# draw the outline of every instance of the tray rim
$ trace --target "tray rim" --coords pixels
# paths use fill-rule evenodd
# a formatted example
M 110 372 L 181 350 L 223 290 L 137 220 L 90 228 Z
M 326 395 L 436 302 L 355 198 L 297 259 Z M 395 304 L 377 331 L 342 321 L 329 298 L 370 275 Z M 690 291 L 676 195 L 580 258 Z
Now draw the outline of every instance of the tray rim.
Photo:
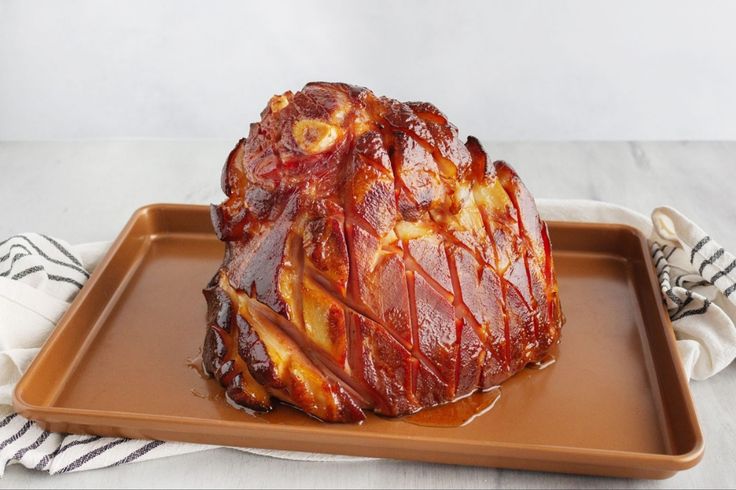
M 138 208 L 130 217 L 67 310 L 63 315 L 13 390 L 13 407 L 16 412 L 39 423 L 44 429 L 55 423 L 71 423 L 62 419 L 72 411 L 76 416 L 87 419 L 83 423 L 73 422 L 78 427 L 96 424 L 95 419 L 105 420 L 107 425 L 119 429 L 138 429 L 150 423 L 158 423 L 158 433 L 168 433 L 183 425 L 203 428 L 197 432 L 206 433 L 207 429 L 248 428 L 249 422 L 216 420 L 190 417 L 140 414 L 128 412 L 78 408 L 72 409 L 31 403 L 22 397 L 26 386 L 35 376 L 38 365 L 56 339 L 63 335 L 70 321 L 104 275 L 106 270 L 139 220 L 148 213 L 200 211 L 209 206 L 198 204 L 153 203 Z M 439 441 L 459 448 L 481 448 L 504 452 L 501 456 L 507 459 L 536 459 L 543 462 L 573 463 L 614 468 L 632 468 L 625 463 L 644 463 L 654 465 L 651 469 L 668 477 L 679 471 L 691 468 L 701 461 L 704 453 L 704 441 L 688 382 L 678 356 L 674 329 L 661 301 L 655 301 L 657 313 L 665 327 L 667 354 L 672 363 L 677 383 L 685 395 L 683 399 L 686 418 L 694 432 L 694 443 L 688 452 L 673 454 L 619 450 L 491 441 L 467 441 L 459 443 L 452 437 L 446 438 L 365 433 L 362 437 L 394 442 L 400 442 L 408 439 L 416 441 Z M 546 224 L 584 229 L 598 229 L 623 230 L 636 237 L 646 265 L 648 281 L 658 295 L 658 282 L 646 237 L 636 228 L 628 224 L 550 220 L 545 220 Z M 318 428 L 287 425 L 273 425 L 270 429 L 274 435 L 308 436 L 319 432 Z M 261 447 L 257 441 L 249 441 L 249 447 Z M 458 456 L 468 451 L 451 451 Z M 318 446 L 312 451 L 321 452 Z M 145 236 L 155 237 L 154 233 Z

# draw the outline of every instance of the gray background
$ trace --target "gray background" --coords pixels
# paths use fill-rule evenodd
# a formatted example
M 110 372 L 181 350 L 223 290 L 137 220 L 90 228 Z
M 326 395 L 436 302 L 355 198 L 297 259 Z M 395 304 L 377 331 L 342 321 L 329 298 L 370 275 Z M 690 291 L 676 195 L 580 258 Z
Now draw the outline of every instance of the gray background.
M 487 139 L 507 140 L 634 139 L 736 139 L 736 2 L 718 1 L 458 1 L 228 1 L 0 0 L 0 140 L 92 138 L 235 138 L 245 133 L 272 93 L 298 89 L 309 80 L 345 81 L 370 87 L 379 94 L 405 100 L 432 100 L 465 132 Z

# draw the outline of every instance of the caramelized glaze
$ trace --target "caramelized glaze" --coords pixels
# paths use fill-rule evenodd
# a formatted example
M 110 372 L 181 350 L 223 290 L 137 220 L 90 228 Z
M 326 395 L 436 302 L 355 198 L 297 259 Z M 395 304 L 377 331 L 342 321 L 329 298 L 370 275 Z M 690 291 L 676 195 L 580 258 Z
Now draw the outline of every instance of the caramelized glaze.
M 228 199 L 211 209 L 215 231 L 227 245 L 223 264 L 204 292 L 208 303 L 208 324 L 203 353 L 203 367 L 225 387 L 228 398 L 235 404 L 266 412 L 272 408 L 274 397 L 327 422 L 355 422 L 365 419 L 364 409 L 395 418 L 441 404 L 459 410 L 472 401 L 448 403 L 497 385 L 529 364 L 541 360 L 558 339 L 563 321 L 546 226 L 539 218 L 533 199 L 509 164 L 490 161 L 476 138 L 460 141 L 457 130 L 438 109 L 429 103 L 405 103 L 372 94 L 368 89 L 341 84 L 310 83 L 302 91 L 273 97 L 246 139 L 239 141 L 226 162 L 221 182 Z

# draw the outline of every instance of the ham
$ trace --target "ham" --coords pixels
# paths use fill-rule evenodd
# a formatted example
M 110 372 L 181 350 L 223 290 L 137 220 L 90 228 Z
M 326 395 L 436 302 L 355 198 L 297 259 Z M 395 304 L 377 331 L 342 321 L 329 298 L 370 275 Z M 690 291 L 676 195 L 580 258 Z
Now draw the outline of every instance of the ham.
M 470 137 L 463 143 L 443 113 L 429 103 L 405 103 L 379 96 L 364 88 L 334 83 L 309 83 L 302 91 L 274 96 L 250 130 L 229 155 L 222 174 L 222 187 L 228 199 L 211 209 L 216 234 L 226 245 L 225 259 L 204 292 L 209 307 L 203 353 L 204 369 L 222 384 L 231 403 L 255 410 L 269 411 L 277 399 L 327 422 L 360 422 L 368 409 L 389 417 L 411 414 L 498 385 L 530 363 L 542 360 L 559 338 L 563 320 L 546 224 L 540 220 L 533 198 L 508 163 L 490 161 L 477 139 Z

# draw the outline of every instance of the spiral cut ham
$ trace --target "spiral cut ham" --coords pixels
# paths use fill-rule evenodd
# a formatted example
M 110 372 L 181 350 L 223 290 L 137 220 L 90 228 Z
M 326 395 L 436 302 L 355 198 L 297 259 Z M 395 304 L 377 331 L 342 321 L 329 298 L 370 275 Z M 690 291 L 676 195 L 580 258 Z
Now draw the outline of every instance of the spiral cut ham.
M 244 140 L 239 141 L 227 159 L 221 181 L 227 200 L 211 209 L 216 235 L 227 244 L 223 264 L 204 291 L 208 306 L 207 326 L 203 352 L 204 369 L 222 384 L 231 403 L 257 411 L 270 411 L 276 398 L 322 420 L 332 422 L 359 422 L 368 410 L 387 416 L 403 416 L 496 386 L 532 362 L 539 361 L 558 340 L 563 321 L 547 229 L 539 217 L 533 199 L 513 169 L 502 161 L 491 162 L 476 138 L 461 142 L 456 129 L 433 104 L 418 102 L 403 103 L 375 95 L 367 89 L 343 84 L 309 83 L 302 91 L 274 96 Z

